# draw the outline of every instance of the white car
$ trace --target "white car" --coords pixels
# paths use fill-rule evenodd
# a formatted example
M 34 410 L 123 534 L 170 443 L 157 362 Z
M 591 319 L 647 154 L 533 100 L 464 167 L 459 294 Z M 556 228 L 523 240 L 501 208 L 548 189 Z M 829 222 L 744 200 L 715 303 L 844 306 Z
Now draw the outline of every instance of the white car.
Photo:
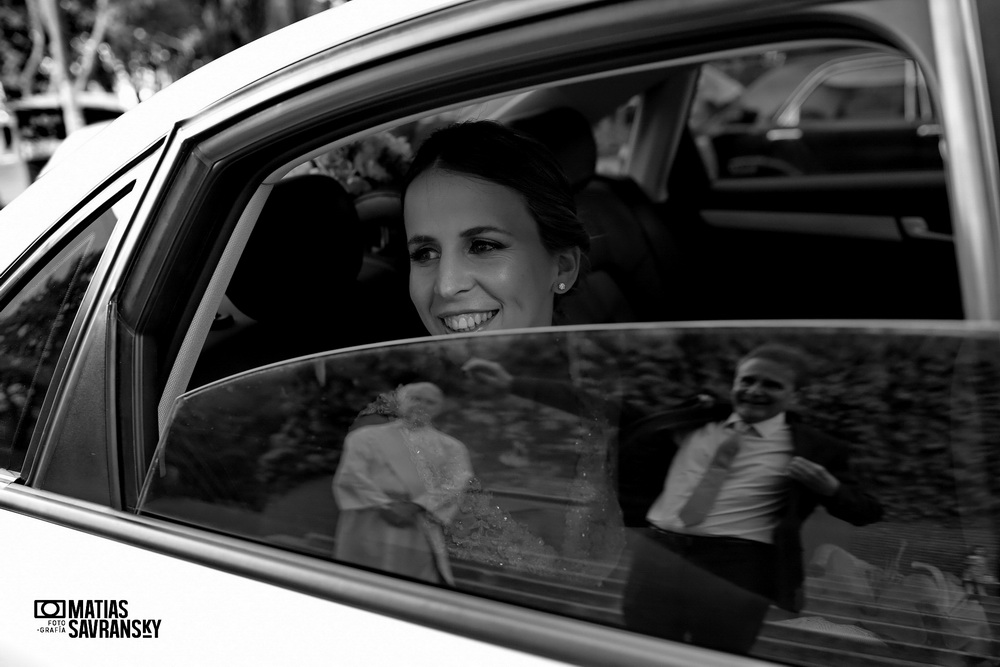
M 0 529 L 3 533 L 0 662 L 13 665 L 344 664 L 836 665 L 975 664 L 996 660 L 1000 409 L 1000 187 L 997 134 L 1000 55 L 992 33 L 1000 5 L 989 0 L 635 0 L 611 3 L 594 0 L 355 0 L 272 34 L 201 68 L 122 116 L 69 155 L 0 212 Z M 751 346 L 775 340 L 800 346 L 817 359 L 816 381 L 797 396 L 806 417 L 850 444 L 857 473 L 885 510 L 881 522 L 856 528 L 818 510 L 802 528 L 803 607 L 795 613 L 773 606 L 749 656 L 735 656 L 636 632 L 624 620 L 620 606 L 635 536 L 617 506 L 629 481 L 603 478 L 636 436 L 613 416 L 634 405 L 653 412 L 701 391 L 727 393 L 733 364 Z M 413 151 L 434 127 L 467 118 L 491 118 L 537 136 L 562 160 L 592 240 L 588 272 L 553 328 L 428 337 L 410 303 L 398 181 Z M 735 81 L 784 54 L 846 47 L 899 54 L 918 66 L 941 128 L 942 168 L 725 178 L 705 163 L 690 129 L 701 67 L 718 68 Z M 338 507 L 330 486 L 349 426 L 371 400 L 416 377 L 437 383 L 447 398 L 438 427 L 467 445 L 478 486 L 447 534 L 455 585 L 434 585 L 336 559 Z M 558 378 L 601 399 L 600 419 L 516 396 L 497 397 L 467 383 L 459 368 L 471 356 L 499 359 L 516 375 Z M 978 573 L 973 581 L 966 560 L 977 546 Z M 836 150 L 866 150 L 853 138 Z

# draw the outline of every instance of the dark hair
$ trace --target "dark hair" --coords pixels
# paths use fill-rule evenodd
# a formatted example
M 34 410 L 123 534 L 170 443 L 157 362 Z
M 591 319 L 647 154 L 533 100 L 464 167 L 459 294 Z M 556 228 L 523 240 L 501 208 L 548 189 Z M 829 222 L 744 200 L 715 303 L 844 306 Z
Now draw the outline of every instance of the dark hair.
M 762 359 L 782 365 L 792 371 L 795 376 L 795 386 L 800 387 L 808 382 L 811 369 L 811 362 L 805 352 L 796 347 L 778 343 L 767 343 L 754 348 L 740 359 L 737 366 L 754 359 Z
M 537 224 L 542 243 L 551 255 L 578 246 L 584 254 L 590 249 L 590 239 L 577 214 L 572 189 L 555 156 L 540 142 L 493 121 L 467 121 L 449 125 L 434 132 L 423 142 L 408 170 L 403 183 L 403 197 L 412 182 L 423 173 L 435 168 L 480 179 L 508 187 L 523 196 L 530 212 Z

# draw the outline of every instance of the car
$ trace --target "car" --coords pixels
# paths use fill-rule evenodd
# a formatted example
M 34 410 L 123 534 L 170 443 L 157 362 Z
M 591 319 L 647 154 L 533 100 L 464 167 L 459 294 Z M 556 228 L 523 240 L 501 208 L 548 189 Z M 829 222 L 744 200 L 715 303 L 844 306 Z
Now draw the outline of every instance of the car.
M 781 54 L 780 62 L 762 73 L 717 112 L 693 130 L 708 162 L 726 177 L 763 177 L 777 175 L 847 173 L 914 170 L 940 171 L 939 126 L 927 84 L 915 61 L 877 48 L 837 47 L 813 47 Z M 737 61 L 744 71 L 749 63 Z
M 200 68 L 114 120 L 0 211 L 0 528 L 7 537 L 0 654 L 12 664 L 347 664 L 840 665 L 956 664 L 995 661 L 996 583 L 965 590 L 966 555 L 977 553 L 996 571 L 1000 350 L 1000 194 L 996 105 L 1000 53 L 990 36 L 1000 5 L 977 0 L 720 0 L 702 4 L 676 0 L 418 0 L 402 3 L 354 0 L 278 31 Z M 795 396 L 808 421 L 848 443 L 856 474 L 884 508 L 882 520 L 859 528 L 818 510 L 801 527 L 802 609 L 770 608 L 748 656 L 658 637 L 626 623 L 621 606 L 638 537 L 621 519 L 614 464 L 667 436 L 618 419 L 627 407 L 656 411 L 730 392 L 732 367 L 752 348 L 773 341 L 803 349 L 815 360 L 814 381 Z M 492 119 L 546 143 L 563 166 L 591 241 L 586 272 L 551 327 L 429 337 L 410 301 L 400 186 L 413 152 L 434 129 L 467 119 Z M 706 113 L 697 96 L 703 70 L 791 61 L 790 53 L 856 52 L 861 48 L 908 64 L 932 109 L 940 164 L 877 162 L 882 140 L 830 127 L 831 143 L 859 147 L 854 163 L 833 174 L 802 169 L 748 178 L 713 167 L 695 130 Z M 476 480 L 446 535 L 454 585 L 434 584 L 337 557 L 339 508 L 331 486 L 357 415 L 416 378 L 435 383 L 445 394 L 438 429 L 465 444 Z M 501 361 L 514 375 L 559 380 L 588 398 L 586 412 L 520 395 L 497 395 L 462 374 L 470 357 Z

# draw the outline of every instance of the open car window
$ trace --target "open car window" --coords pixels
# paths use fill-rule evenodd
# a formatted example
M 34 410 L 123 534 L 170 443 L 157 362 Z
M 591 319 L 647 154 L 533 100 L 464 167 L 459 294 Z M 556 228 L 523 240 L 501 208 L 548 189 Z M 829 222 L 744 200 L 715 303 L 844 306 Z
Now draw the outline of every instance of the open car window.
M 692 70 L 666 66 L 650 72 L 614 74 L 506 96 L 436 113 L 334 144 L 293 165 L 277 182 L 260 187 L 261 207 L 245 212 L 208 297 L 215 320 L 203 340 L 195 335 L 182 350 L 176 387 L 188 390 L 250 368 L 321 351 L 426 335 L 408 295 L 409 263 L 401 201 L 404 175 L 417 150 L 434 130 L 460 120 L 494 119 L 537 139 L 553 152 L 573 188 L 578 214 L 591 240 L 584 275 L 564 302 L 559 325 L 698 320 L 833 318 L 957 318 L 962 311 L 938 137 L 932 133 L 912 140 L 903 137 L 929 125 L 926 84 L 911 61 L 898 54 L 856 46 L 762 53 L 701 64 L 688 125 L 668 129 L 648 119 L 676 117 L 678 102 L 661 90 L 682 86 Z M 701 179 L 722 164 L 774 162 L 778 157 L 738 155 L 721 159 L 723 148 L 753 139 L 794 161 L 828 153 L 850 170 L 878 173 L 886 178 L 814 183 L 769 180 L 764 189 L 718 189 Z M 917 162 L 899 153 L 885 163 L 885 123 L 828 124 L 795 140 L 773 140 L 773 132 L 800 131 L 801 110 L 817 106 L 824 87 L 835 89 L 851 109 L 879 105 L 882 93 L 896 85 L 907 93 L 899 108 L 906 126 L 888 128 L 901 146 L 928 150 L 930 179 L 903 180 Z M 663 140 L 668 131 L 676 135 L 676 155 L 670 157 L 666 199 L 648 194 L 642 175 L 628 171 L 635 145 Z M 733 299 L 729 288 L 751 274 L 759 284 L 785 284 L 784 289 L 765 300 Z M 161 418 L 176 394 L 169 391 L 160 407 Z M 817 175 L 799 163 L 787 173 Z M 608 91 L 597 103 L 589 100 L 597 88 Z
M 250 371 L 194 390 L 177 400 L 144 487 L 139 513 L 385 574 L 611 626 L 654 634 L 635 612 L 635 590 L 645 590 L 644 604 L 657 604 L 680 592 L 651 580 L 639 562 L 643 548 L 671 557 L 647 537 L 650 507 L 667 486 L 666 470 L 707 407 L 715 419 L 726 420 L 734 370 L 748 351 L 764 343 L 792 346 L 809 356 L 812 372 L 789 406 L 788 427 L 826 434 L 812 454 L 866 500 L 843 504 L 845 490 L 814 501 L 815 512 L 783 504 L 781 512 L 799 513 L 794 534 L 802 552 L 777 566 L 779 579 L 794 582 L 800 611 L 790 614 L 785 597 L 767 606 L 750 654 L 792 664 L 840 664 L 858 659 L 906 664 L 943 664 L 992 652 L 991 609 L 984 599 L 997 585 L 996 447 L 1000 423 L 994 400 L 1000 369 L 1000 340 L 976 325 L 832 323 L 809 326 L 619 326 L 450 337 L 311 356 Z M 414 395 L 397 387 L 437 386 L 440 411 L 429 424 L 409 417 Z M 510 374 L 510 382 L 496 386 L 470 373 L 470 360 L 495 361 Z M 722 620 L 735 603 L 731 596 L 715 602 L 705 593 L 709 611 Z M 707 575 L 697 567 L 684 574 L 696 582 Z M 771 544 L 784 544 L 779 528 Z

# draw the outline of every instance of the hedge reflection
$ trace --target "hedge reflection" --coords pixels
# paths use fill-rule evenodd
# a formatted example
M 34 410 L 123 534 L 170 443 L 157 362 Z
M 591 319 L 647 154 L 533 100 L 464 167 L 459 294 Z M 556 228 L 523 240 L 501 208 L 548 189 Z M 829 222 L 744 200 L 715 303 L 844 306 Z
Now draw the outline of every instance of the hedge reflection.
M 336 469 L 344 436 L 359 411 L 381 393 L 418 378 L 438 383 L 447 395 L 447 409 L 438 426 L 467 444 L 479 482 L 485 489 L 529 492 L 553 498 L 572 497 L 586 431 L 594 426 L 587 419 L 514 396 L 498 397 L 468 382 L 459 369 L 471 355 L 499 360 L 514 374 L 564 380 L 601 397 L 607 408 L 625 400 L 650 410 L 665 407 L 705 389 L 727 397 L 735 361 L 760 342 L 782 342 L 800 346 L 816 360 L 815 378 L 801 395 L 802 410 L 813 425 L 851 443 L 859 474 L 885 505 L 887 522 L 992 517 L 997 510 L 1000 463 L 994 444 L 1000 436 L 1000 356 L 992 336 L 809 330 L 689 330 L 671 332 L 651 330 L 469 339 L 394 347 L 320 358 L 250 375 L 196 392 L 187 400 L 173 425 L 157 493 L 204 500 L 257 512 L 307 481 L 331 476 Z

